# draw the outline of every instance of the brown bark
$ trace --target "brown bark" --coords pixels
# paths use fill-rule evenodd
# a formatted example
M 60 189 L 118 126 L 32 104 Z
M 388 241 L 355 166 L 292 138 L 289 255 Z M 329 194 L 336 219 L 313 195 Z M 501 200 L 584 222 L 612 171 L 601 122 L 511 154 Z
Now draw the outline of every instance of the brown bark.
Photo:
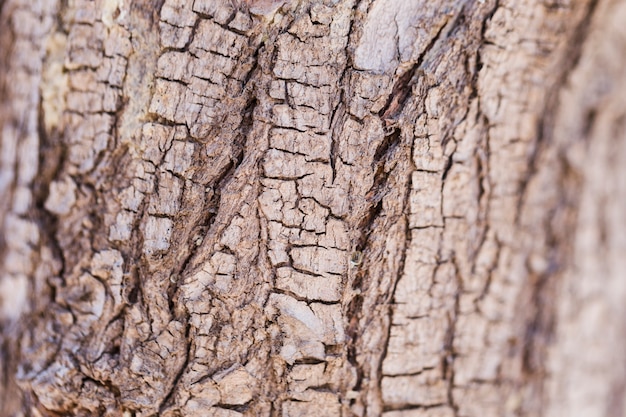
M 283 1 L 149 0 L 46 1 L 0 0 L 0 287 L 0 414 L 7 415 L 241 416 L 626 416 L 626 309 L 625 305 L 626 197 L 626 37 L 626 5 L 616 0 L 504 1 L 287 0 Z

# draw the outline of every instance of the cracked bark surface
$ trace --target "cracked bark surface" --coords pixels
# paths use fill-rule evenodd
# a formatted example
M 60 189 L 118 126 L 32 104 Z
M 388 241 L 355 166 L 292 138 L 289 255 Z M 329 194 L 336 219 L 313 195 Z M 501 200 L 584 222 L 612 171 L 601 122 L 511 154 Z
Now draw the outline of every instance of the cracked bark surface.
M 625 272 L 626 190 L 626 72 L 626 5 L 618 0 L 512 1 L 284 0 L 280 1 L 148 0 L 0 0 L 0 354 L 0 414 L 8 416 L 374 416 L 397 417 L 525 416 L 624 416 L 626 412 L 626 289 Z

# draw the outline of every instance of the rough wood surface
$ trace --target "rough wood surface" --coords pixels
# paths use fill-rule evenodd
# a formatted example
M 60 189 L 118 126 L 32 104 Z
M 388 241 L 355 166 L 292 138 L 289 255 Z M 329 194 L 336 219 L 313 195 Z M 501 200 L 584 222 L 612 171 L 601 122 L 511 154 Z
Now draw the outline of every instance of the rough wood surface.
M 542 1 L 538 0 L 273 0 L 95 0 L 0 0 L 0 351 L 0 413 L 9 416 L 371 416 L 404 417 L 519 416 L 625 416 L 625 328 L 626 134 L 624 97 L 626 60 L 625 5 L 617 0 Z

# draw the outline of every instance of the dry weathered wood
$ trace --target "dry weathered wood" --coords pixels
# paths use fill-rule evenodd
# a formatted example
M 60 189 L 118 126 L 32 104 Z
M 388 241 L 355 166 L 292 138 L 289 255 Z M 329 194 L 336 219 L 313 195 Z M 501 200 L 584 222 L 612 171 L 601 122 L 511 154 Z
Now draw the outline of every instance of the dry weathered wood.
M 617 0 L 540 1 L 254 0 L 95 0 L 0 0 L 0 291 L 0 411 L 2 415 L 205 416 L 375 416 L 396 417 L 503 416 L 624 416 L 626 388 L 624 259 L 626 135 L 623 90 L 626 86 L 625 6 Z

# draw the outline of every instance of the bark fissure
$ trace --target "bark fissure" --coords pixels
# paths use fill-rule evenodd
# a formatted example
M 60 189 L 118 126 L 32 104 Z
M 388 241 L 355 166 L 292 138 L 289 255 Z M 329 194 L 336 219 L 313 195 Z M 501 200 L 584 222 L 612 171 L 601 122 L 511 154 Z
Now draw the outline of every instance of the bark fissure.
M 529 302 L 531 309 L 525 330 L 522 357 L 523 370 L 527 379 L 538 386 L 533 389 L 541 392 L 547 372 L 545 368 L 547 361 L 547 347 L 554 342 L 556 309 L 551 300 L 555 298 L 559 279 L 565 267 L 569 249 L 565 242 L 571 240 L 572 236 L 554 229 L 556 226 L 553 220 L 558 214 L 578 205 L 568 195 L 575 195 L 579 193 L 567 187 L 559 187 L 557 200 L 559 205 L 551 209 L 545 219 L 546 243 L 545 255 L 548 264 L 544 271 L 537 274 L 530 272 L 533 284 Z M 516 223 L 521 223 L 520 218 L 526 201 L 529 185 L 541 170 L 541 163 L 546 159 L 545 155 L 553 146 L 553 137 L 555 126 L 555 119 L 561 105 L 559 101 L 562 91 L 565 87 L 571 74 L 576 70 L 598 2 L 593 0 L 586 5 L 582 20 L 574 28 L 570 44 L 563 56 L 562 71 L 558 74 L 554 83 L 547 94 L 546 105 L 537 123 L 537 136 L 535 145 L 529 160 L 528 172 L 520 187 Z M 559 179 L 567 176 L 563 168 L 558 168 Z M 537 407 L 538 412 L 544 412 L 543 398 Z M 529 265 L 529 270 L 533 271 L 533 266 Z
M 626 15 L 614 0 L 562 3 L 445 0 L 405 2 L 383 0 L 181 1 L 84 2 L 0 0 L 0 20 L 7 29 L 0 34 L 0 139 L 0 359 L 0 412 L 8 415 L 197 416 L 274 416 L 445 417 L 491 415 L 557 415 L 558 404 L 575 404 L 568 378 L 590 364 L 569 351 L 567 335 L 589 336 L 559 322 L 578 323 L 567 294 L 582 294 L 580 317 L 624 312 L 589 279 L 583 288 L 575 280 L 594 270 L 589 253 L 605 252 L 607 284 L 618 269 L 619 187 L 623 114 L 612 111 L 623 103 L 610 91 L 623 85 L 614 63 L 623 40 L 612 21 Z M 603 394 L 603 413 L 619 413 L 623 379 L 614 375 Z M 622 356 L 606 349 L 601 357 L 620 362 Z M 619 347 L 626 336 L 614 331 L 611 344 Z M 568 409 L 594 415 L 579 405 Z

